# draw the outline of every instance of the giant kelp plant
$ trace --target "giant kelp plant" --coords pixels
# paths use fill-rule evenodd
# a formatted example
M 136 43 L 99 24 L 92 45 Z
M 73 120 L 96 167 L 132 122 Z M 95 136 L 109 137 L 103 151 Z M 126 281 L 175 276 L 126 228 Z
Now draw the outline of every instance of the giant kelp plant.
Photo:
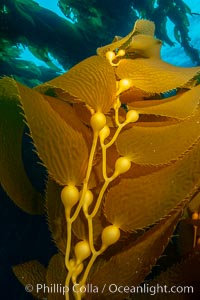
M 199 54 L 198 50 L 194 48 L 190 42 L 188 16 L 194 14 L 187 5 L 181 0 L 139 0 L 122 0 L 114 1 L 96 0 L 90 1 L 86 0 L 82 1 L 59 0 L 58 4 L 63 14 L 69 19 L 64 19 L 51 11 L 40 6 L 35 2 L 31 0 L 0 0 L 0 63 L 1 75 L 12 75 L 18 81 L 32 87 L 49 80 L 59 75 L 63 71 L 52 63 L 52 56 L 57 59 L 61 66 L 66 70 L 85 58 L 94 54 L 97 47 L 104 45 L 111 41 L 114 35 L 124 36 L 127 32 L 131 30 L 132 25 L 138 17 L 150 19 L 156 23 L 156 37 L 169 45 L 174 46 L 167 32 L 166 23 L 169 18 L 174 25 L 174 36 L 176 40 L 185 50 L 195 64 L 200 64 Z M 46 63 L 46 67 L 36 65 L 20 58 L 21 50 L 20 46 L 25 47 L 38 58 L 42 61 Z
M 154 22 L 139 19 L 130 33 L 123 38 L 116 39 L 113 43 L 97 49 L 97 55 L 89 57 L 73 67 L 66 73 L 33 89 L 28 88 L 11 78 L 5 77 L 1 79 L 0 92 L 0 177 L 2 186 L 13 201 L 23 210 L 31 214 L 42 214 L 46 208 L 49 227 L 59 252 L 51 258 L 47 269 L 40 263 L 34 260 L 13 267 L 13 271 L 22 284 L 32 284 L 34 297 L 38 299 L 106 299 L 111 296 L 115 299 L 124 299 L 130 292 L 134 293 L 134 287 L 142 283 L 166 247 L 186 207 L 189 213 L 184 224 L 193 229 L 188 232 L 179 228 L 179 234 L 183 233 L 183 240 L 179 240 L 179 246 L 186 259 L 182 264 L 172 267 L 172 272 L 181 274 L 185 265 L 199 265 L 199 233 L 200 141 L 200 114 L 199 110 L 200 88 L 198 81 L 200 67 L 186 68 L 176 67 L 163 61 L 160 57 L 160 50 L 162 42 L 154 37 Z M 48 171 L 45 198 L 33 187 L 25 171 L 21 154 L 22 138 L 25 123 L 28 127 L 39 157 Z M 167 272 L 160 277 L 153 279 L 152 283 L 165 281 L 169 284 L 183 283 L 178 276 L 171 278 Z M 37 283 L 49 285 L 57 284 L 61 289 L 51 291 L 37 290 Z M 110 284 L 132 288 L 112 293 L 109 289 Z M 163 99 L 163 95 L 175 89 L 177 94 Z M 199 272 L 196 272 L 192 284 L 195 289 Z M 61 287 L 65 286 L 65 296 Z

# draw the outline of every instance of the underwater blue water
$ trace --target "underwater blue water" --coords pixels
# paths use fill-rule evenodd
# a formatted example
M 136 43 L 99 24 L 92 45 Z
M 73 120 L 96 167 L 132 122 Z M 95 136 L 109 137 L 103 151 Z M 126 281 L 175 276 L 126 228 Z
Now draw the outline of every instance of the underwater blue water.
M 48 9 L 51 10 L 58 15 L 62 17 L 64 17 L 64 15 L 60 9 L 59 8 L 57 4 L 58 1 L 56 0 L 35 0 L 35 2 L 37 2 L 40 6 Z
M 162 45 L 161 56 L 165 61 L 175 65 L 182 66 L 190 67 L 195 65 L 191 60 L 186 54 L 183 48 L 177 42 L 174 37 L 174 24 L 168 19 L 167 25 L 167 29 L 170 39 L 175 43 L 174 47 L 166 45 Z M 200 41 L 199 37 L 200 27 L 200 15 L 193 14 L 192 16 L 188 16 L 190 23 L 190 33 L 191 45 L 200 50 Z M 65 18 L 62 12 L 59 8 L 57 4 L 57 0 L 35 0 L 40 6 L 48 9 L 59 15 L 61 17 Z M 26 48 L 22 51 L 21 58 L 27 60 L 34 62 L 37 66 L 48 66 L 44 62 L 34 57 L 29 50 Z M 192 12 L 200 14 L 200 0 L 185 0 L 184 2 L 190 7 Z M 60 68 L 62 73 L 64 71 L 57 61 L 52 57 L 51 57 L 54 64 Z M 125 35 L 129 32 L 125 32 L 124 36 Z
M 163 60 L 164 60 L 175 65 L 184 66 L 189 67 L 194 65 L 194 64 L 191 60 L 186 54 L 184 50 L 178 43 L 175 39 L 173 34 L 174 28 L 174 24 L 169 20 L 168 19 L 167 28 L 171 40 L 175 43 L 175 44 L 174 48 L 167 45 L 163 45 L 161 53 Z M 200 1 L 198 0 L 185 0 L 184 2 L 189 6 L 192 12 L 193 13 L 197 13 L 198 15 L 195 14 L 191 16 L 189 14 L 188 17 L 190 24 L 189 29 L 189 33 L 191 41 L 190 40 L 191 45 L 200 50 L 200 42 L 199 35 L 200 29 Z
M 59 1 L 55 0 L 36 0 L 34 1 L 40 5 L 40 6 L 48 9 L 52 11 L 58 15 L 63 18 L 65 18 L 64 14 L 62 12 L 58 6 L 57 3 Z M 48 67 L 46 63 L 41 60 L 40 60 L 33 55 L 29 50 L 28 47 L 19 46 L 19 47 L 22 51 L 20 58 L 22 58 L 22 59 L 34 62 L 37 66 L 43 66 Z M 50 55 L 49 56 L 54 64 L 62 71 L 60 72 L 64 72 L 64 70 L 63 68 L 55 58 Z

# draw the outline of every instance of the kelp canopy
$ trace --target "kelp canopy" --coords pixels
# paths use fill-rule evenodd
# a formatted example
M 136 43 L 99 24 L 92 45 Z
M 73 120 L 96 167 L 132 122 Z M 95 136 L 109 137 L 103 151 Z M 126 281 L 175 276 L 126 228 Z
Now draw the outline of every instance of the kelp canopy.
M 90 1 L 86 0 L 82 1 L 60 0 L 58 2 L 59 7 L 68 20 L 60 17 L 51 11 L 41 7 L 35 2 L 31 0 L 1 0 L 0 5 L 0 57 L 1 75 L 12 75 L 18 80 L 30 86 L 34 86 L 58 76 L 61 70 L 52 63 L 51 55 L 58 60 L 61 66 L 66 70 L 83 59 L 92 55 L 94 55 L 97 47 L 110 43 L 115 35 L 123 36 L 131 30 L 133 24 L 139 16 L 154 21 L 156 25 L 156 37 L 169 45 L 173 47 L 173 43 L 168 35 L 166 26 L 167 18 L 171 20 L 174 25 L 174 35 L 178 43 L 183 46 L 186 52 L 196 64 L 200 64 L 199 54 L 197 50 L 191 46 L 190 41 L 188 16 L 193 13 L 187 5 L 181 0 L 156 0 L 146 1 L 124 0 L 114 1 L 96 0 Z M 47 67 L 36 66 L 33 62 L 27 61 L 20 59 L 20 52 L 19 45 L 26 47 L 38 58 L 47 64 Z
M 200 66 L 189 68 L 177 67 L 163 61 L 160 56 L 161 41 L 154 36 L 155 24 L 147 20 L 138 20 L 129 34 L 97 49 L 97 54 L 85 59 L 71 68 L 68 72 L 32 89 L 8 77 L 1 78 L 0 85 L 0 174 L 1 185 L 16 205 L 29 214 L 41 214 L 46 212 L 49 226 L 58 251 L 50 260 L 47 267 L 35 259 L 13 267 L 13 272 L 23 285 L 31 284 L 33 288 L 32 293 L 36 299 L 109 299 L 122 299 L 134 292 L 131 286 L 138 286 L 143 282 L 165 249 L 185 209 L 189 209 L 183 223 L 191 231 L 183 230 L 183 238 L 178 241 L 182 262 L 163 273 L 148 284 L 163 283 L 167 279 L 168 289 L 175 284 L 183 285 L 185 278 L 197 294 L 199 285 L 200 209 L 199 195 L 200 183 L 200 110 L 199 106 L 200 94 L 199 76 Z M 25 123 L 29 128 L 31 137 L 38 155 L 48 172 L 44 196 L 35 189 L 24 167 L 22 155 L 22 139 Z M 56 284 L 67 287 L 66 293 L 43 290 L 37 288 L 38 282 L 49 285 Z M 196 269 L 193 276 L 185 277 L 169 276 L 170 272 L 180 274 L 187 265 Z M 108 287 L 112 284 L 126 288 L 112 293 Z M 162 97 L 171 91 L 176 91 L 175 96 Z

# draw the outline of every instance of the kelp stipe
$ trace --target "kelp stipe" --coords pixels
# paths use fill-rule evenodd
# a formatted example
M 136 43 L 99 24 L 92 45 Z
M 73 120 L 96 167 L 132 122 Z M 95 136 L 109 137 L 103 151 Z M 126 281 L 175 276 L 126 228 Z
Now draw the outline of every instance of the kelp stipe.
M 35 298 L 62 299 L 106 299 L 110 296 L 109 285 L 126 286 L 138 285 L 143 281 L 165 249 L 184 209 L 192 198 L 196 199 L 200 183 L 199 179 L 200 171 L 200 136 L 199 87 L 197 83 L 200 67 L 188 68 L 175 67 L 162 61 L 160 57 L 161 41 L 154 38 L 154 24 L 146 20 L 138 20 L 130 34 L 123 38 L 97 50 L 98 55 L 87 58 L 66 73 L 34 89 L 30 89 L 9 78 L 1 78 L 1 141 L 1 184 L 17 205 L 29 213 L 43 213 L 44 199 L 34 191 L 27 179 L 20 156 L 21 138 L 24 120 L 28 126 L 39 156 L 48 171 L 49 178 L 47 183 L 45 202 L 49 225 L 51 232 L 59 251 L 50 261 L 47 270 L 38 262 L 32 261 L 12 268 L 22 284 L 33 284 Z M 38 294 L 36 286 L 39 281 L 48 285 L 57 284 L 66 287 L 65 297 L 60 290 L 56 292 L 50 291 L 47 296 L 43 290 Z M 198 248 L 199 225 L 195 223 L 195 235 L 192 247 Z M 177 89 L 176 95 L 162 100 L 162 93 Z M 124 299 L 128 292 L 111 294 L 113 299 Z M 18 156 L 11 162 L 13 142 L 18 150 Z M 10 113 L 10 106 L 14 114 L 7 118 Z M 27 197 L 31 190 L 33 197 Z M 17 131 L 12 135 L 13 126 Z

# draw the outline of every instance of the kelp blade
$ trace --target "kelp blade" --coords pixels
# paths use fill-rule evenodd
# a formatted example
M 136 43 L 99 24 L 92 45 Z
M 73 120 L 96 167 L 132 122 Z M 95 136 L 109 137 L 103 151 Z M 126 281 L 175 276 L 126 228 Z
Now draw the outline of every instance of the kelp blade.
M 19 94 L 14 80 L 10 78 L 4 78 L 0 80 L 0 153 L 0 183 L 14 203 L 27 213 L 34 214 L 40 214 L 44 212 L 44 200 L 41 194 L 35 190 L 25 172 L 22 157 L 22 137 L 24 129 L 24 125 L 22 111 L 19 107 Z
M 64 92 L 82 101 L 90 107 L 96 111 L 100 111 L 105 113 L 108 112 L 113 105 L 115 99 L 116 87 L 116 82 L 113 68 L 106 59 L 98 56 L 93 56 L 88 58 L 71 68 L 68 72 L 44 84 L 44 86 L 48 86 L 55 90 L 60 88 Z
M 198 188 L 198 182 L 200 175 L 200 158 L 199 154 L 200 148 L 200 142 L 198 142 L 192 149 L 184 155 L 182 159 L 168 166 L 147 175 L 140 176 L 137 178 L 130 178 L 122 179 L 120 183 L 110 189 L 106 197 L 104 208 L 105 214 L 109 222 L 118 226 L 125 231 L 134 231 L 145 227 L 146 228 L 159 220 L 169 213 L 170 210 L 181 202 L 186 196 L 191 194 L 194 190 Z
M 40 284 L 44 286 L 46 282 L 46 269 L 39 261 L 35 260 L 21 264 L 17 265 L 12 268 L 14 273 L 20 282 L 25 286 L 30 287 L 30 291 L 35 298 L 38 299 L 43 299 L 47 296 L 47 292 L 43 289 L 39 290 L 37 288 L 38 284 Z
M 191 80 L 200 72 L 200 67 L 192 67 L 190 68 L 178 67 L 165 62 L 160 59 L 154 58 L 147 59 L 141 58 L 136 59 L 127 59 L 121 60 L 120 64 L 116 71 L 117 76 L 121 79 L 126 78 L 131 80 L 133 86 L 147 92 L 152 93 L 158 94 L 162 93 L 181 87 L 183 87 Z
M 184 119 L 188 117 L 194 113 L 197 108 L 199 104 L 200 96 L 200 85 L 199 85 L 181 94 L 178 94 L 175 96 L 170 97 L 166 99 L 158 100 L 154 100 L 134 101 L 135 100 L 133 96 L 132 101 L 129 105 L 129 108 L 137 110 L 139 114 L 152 114 L 161 116 L 172 117 L 170 118 Z
M 112 298 L 112 299 L 121 300 L 130 293 L 124 292 L 110 293 L 108 287 L 112 284 L 125 287 L 126 286 L 138 286 L 150 272 L 152 266 L 161 255 L 164 249 L 168 243 L 182 212 L 182 208 L 186 204 L 183 202 L 181 206 L 175 210 L 171 211 L 168 217 L 146 232 L 131 245 L 125 246 L 120 253 L 115 255 L 91 276 L 89 282 L 99 287 L 99 290 L 104 291 L 103 294 L 97 294 L 88 295 L 88 299 L 102 299 L 106 300 Z M 103 288 L 106 282 L 106 287 L 104 290 Z
M 46 278 L 47 286 L 49 286 L 50 287 L 53 283 L 56 287 L 60 287 L 60 293 L 49 293 L 47 299 L 50 300 L 63 300 L 65 299 L 65 295 L 61 292 L 64 290 L 62 290 L 65 286 L 65 281 L 67 274 L 67 273 L 64 262 L 64 256 L 60 253 L 56 253 L 58 254 L 53 255 L 49 263 L 47 270 Z M 68 292 L 66 286 L 66 293 Z
M 68 120 L 64 120 L 55 110 L 53 106 L 49 104 L 47 100 L 48 96 L 43 95 L 18 83 L 17 84 L 20 96 L 20 101 L 23 107 L 24 113 L 33 139 L 39 155 L 41 159 L 47 168 L 50 175 L 61 185 L 74 184 L 80 184 L 84 178 L 87 165 L 88 153 L 88 146 L 82 134 L 77 130 L 68 124 Z M 64 110 L 71 112 L 71 110 L 68 104 L 64 102 L 63 107 Z M 52 98 L 53 101 L 56 101 L 56 98 Z
M 195 114 L 184 120 L 171 125 L 165 125 L 163 121 L 160 127 L 159 124 L 154 124 L 154 126 L 135 126 L 121 133 L 116 141 L 117 149 L 121 155 L 129 157 L 129 159 L 135 163 L 143 165 L 151 165 L 168 164 L 173 161 L 178 159 L 187 151 L 189 151 L 199 138 L 200 134 L 200 112 L 198 109 Z

